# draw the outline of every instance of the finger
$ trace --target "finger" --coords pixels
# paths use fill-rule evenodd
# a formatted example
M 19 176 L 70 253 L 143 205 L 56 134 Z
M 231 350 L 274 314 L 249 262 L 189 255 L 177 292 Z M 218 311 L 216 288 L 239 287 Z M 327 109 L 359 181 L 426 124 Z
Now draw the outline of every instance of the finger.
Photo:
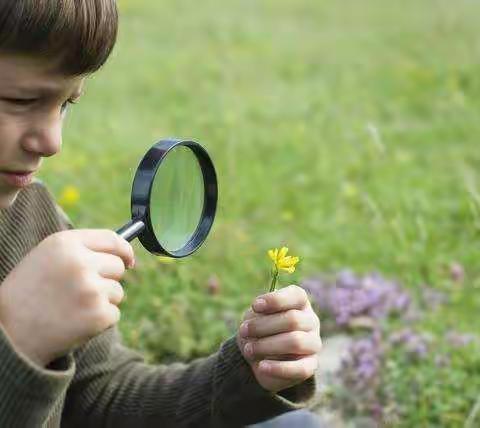
M 110 304 L 109 306 L 108 304 L 108 309 L 110 322 L 109 327 L 118 323 L 121 317 L 121 312 L 119 308 L 115 305 Z
M 314 375 L 318 367 L 318 354 L 312 354 L 300 359 L 291 361 L 263 360 L 259 363 L 259 370 L 268 375 L 286 380 L 291 380 L 302 381 L 307 379 Z
M 245 313 L 243 319 L 245 320 L 249 320 L 255 318 L 256 318 L 261 315 L 256 313 L 253 309 L 249 308 Z
M 315 329 L 318 324 L 318 319 L 313 312 L 292 309 L 284 312 L 262 316 L 245 320 L 240 327 L 240 333 L 242 337 L 255 337 L 259 338 L 267 336 L 271 336 L 280 333 L 292 331 L 310 331 Z
M 105 303 L 100 309 L 96 308 L 88 313 L 86 317 L 86 322 L 92 334 L 89 334 L 89 337 L 95 336 L 99 333 L 109 328 L 117 323 L 120 319 L 121 314 L 120 310 L 116 305 Z
M 258 313 L 274 313 L 291 309 L 296 309 L 300 310 L 306 307 L 309 302 L 307 294 L 304 289 L 295 285 L 291 285 L 277 291 L 258 296 L 252 306 L 253 310 Z
M 91 252 L 92 260 L 98 274 L 102 277 L 107 279 L 111 279 L 119 281 L 123 276 L 126 270 L 125 265 L 121 258 L 117 256 L 106 253 Z
M 244 314 L 241 325 L 240 326 L 238 330 L 239 339 L 241 340 L 243 345 L 245 344 L 245 337 L 247 337 L 247 330 L 244 329 L 248 326 L 248 321 L 263 315 L 257 314 L 250 308 L 244 313 Z
M 124 290 L 120 283 L 114 280 L 109 279 L 105 279 L 101 281 L 100 286 L 102 291 L 106 296 L 109 302 L 113 305 L 118 306 L 124 298 Z
M 320 338 L 310 333 L 299 331 L 295 331 L 293 332 L 283 333 L 259 339 L 249 340 L 244 349 L 245 354 L 252 359 L 258 359 L 270 355 L 282 355 L 286 354 L 305 355 L 320 352 L 321 344 Z
M 77 235 L 83 244 L 92 251 L 106 253 L 120 257 L 124 262 L 125 266 L 133 266 L 134 262 L 134 253 L 133 248 L 130 243 L 115 232 L 107 229 L 76 229 L 69 231 Z

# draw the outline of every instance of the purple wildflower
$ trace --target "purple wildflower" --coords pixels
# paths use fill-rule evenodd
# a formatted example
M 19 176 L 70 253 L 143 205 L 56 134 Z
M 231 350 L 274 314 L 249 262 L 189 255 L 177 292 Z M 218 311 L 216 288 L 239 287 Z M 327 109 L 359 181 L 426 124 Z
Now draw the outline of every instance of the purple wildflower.
M 343 362 L 343 368 L 353 371 L 354 386 L 360 390 L 365 387 L 365 385 L 374 381 L 378 374 L 380 369 L 382 352 L 381 345 L 381 339 L 379 334 L 375 334 L 355 340 L 351 345 L 348 353 Z
M 350 403 L 360 411 L 368 413 L 376 419 L 381 419 L 381 412 L 379 412 L 382 408 L 379 391 L 381 383 L 380 375 L 383 355 L 383 349 L 381 345 L 381 336 L 379 331 L 375 331 L 373 334 L 354 340 L 349 347 L 349 351 L 346 356 L 342 361 L 342 369 L 340 373 L 340 381 L 346 393 L 345 399 L 350 400 Z
M 364 276 L 357 276 L 345 269 L 339 273 L 333 282 L 323 278 L 311 278 L 304 281 L 301 285 L 311 296 L 313 301 L 322 313 L 333 318 L 337 326 L 341 328 L 349 325 L 352 320 L 358 317 L 368 317 L 379 320 L 398 313 L 403 313 L 410 307 L 410 298 L 407 293 L 400 289 L 397 283 L 387 280 L 375 272 Z
M 393 345 L 400 345 L 404 348 L 408 355 L 415 358 L 422 359 L 427 355 L 428 351 L 428 344 L 429 340 L 428 336 L 417 333 L 407 327 L 406 329 L 401 330 L 394 333 L 390 336 L 390 343 Z

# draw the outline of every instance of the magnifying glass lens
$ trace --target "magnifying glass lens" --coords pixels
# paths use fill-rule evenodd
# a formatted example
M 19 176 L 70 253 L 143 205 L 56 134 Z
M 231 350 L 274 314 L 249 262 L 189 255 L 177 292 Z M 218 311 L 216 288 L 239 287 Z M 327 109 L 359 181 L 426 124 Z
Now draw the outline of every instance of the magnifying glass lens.
M 145 249 L 156 255 L 165 255 L 175 258 L 183 258 L 195 252 L 206 240 L 214 221 L 218 197 L 218 188 L 215 168 L 207 151 L 198 142 L 176 139 L 159 140 L 146 153 L 138 166 L 132 186 L 131 205 L 131 220 L 115 231 L 129 242 L 138 237 Z
M 204 181 L 202 171 L 197 158 L 191 150 L 184 146 L 177 146 L 170 151 L 159 167 L 155 175 L 150 202 L 150 214 L 154 232 L 163 248 L 169 251 L 177 251 L 184 247 L 194 234 L 201 220 L 204 204 Z

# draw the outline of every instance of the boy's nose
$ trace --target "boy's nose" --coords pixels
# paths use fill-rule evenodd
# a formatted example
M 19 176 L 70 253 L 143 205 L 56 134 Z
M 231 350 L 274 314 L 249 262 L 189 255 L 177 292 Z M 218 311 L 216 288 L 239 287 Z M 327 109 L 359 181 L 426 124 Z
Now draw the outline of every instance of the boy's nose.
M 23 136 L 22 142 L 22 146 L 24 150 L 35 153 L 43 157 L 50 157 L 60 152 L 62 143 L 62 124 L 61 120 L 55 120 L 45 121 L 45 120 L 33 127 Z

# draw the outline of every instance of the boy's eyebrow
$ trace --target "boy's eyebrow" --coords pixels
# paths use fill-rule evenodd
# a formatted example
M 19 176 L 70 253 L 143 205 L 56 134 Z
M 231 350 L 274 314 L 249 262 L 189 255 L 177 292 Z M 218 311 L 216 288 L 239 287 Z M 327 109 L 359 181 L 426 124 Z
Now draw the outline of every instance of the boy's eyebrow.
M 43 97 L 57 97 L 63 94 L 64 90 L 60 86 L 54 85 L 35 85 L 30 86 L 18 86 L 17 89 L 22 92 L 25 92 L 37 95 Z M 84 93 L 84 89 L 82 84 L 81 87 L 75 88 L 74 92 L 73 92 L 71 97 L 78 98 Z

